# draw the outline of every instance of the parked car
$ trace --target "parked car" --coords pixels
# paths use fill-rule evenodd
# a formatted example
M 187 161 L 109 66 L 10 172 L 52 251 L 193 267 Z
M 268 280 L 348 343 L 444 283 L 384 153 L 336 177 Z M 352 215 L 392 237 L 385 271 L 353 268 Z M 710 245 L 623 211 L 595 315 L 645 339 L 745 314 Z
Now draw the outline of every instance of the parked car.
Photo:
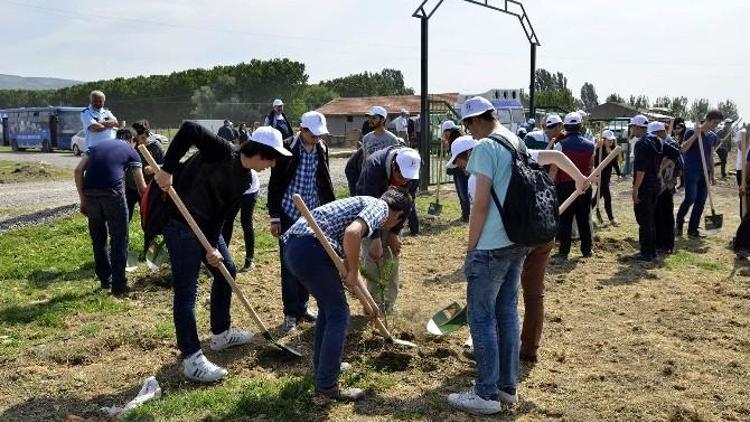
M 72 138 L 71 143 L 71 149 L 75 156 L 79 156 L 84 152 L 85 152 L 87 148 L 85 134 L 85 130 L 81 130 L 75 134 Z

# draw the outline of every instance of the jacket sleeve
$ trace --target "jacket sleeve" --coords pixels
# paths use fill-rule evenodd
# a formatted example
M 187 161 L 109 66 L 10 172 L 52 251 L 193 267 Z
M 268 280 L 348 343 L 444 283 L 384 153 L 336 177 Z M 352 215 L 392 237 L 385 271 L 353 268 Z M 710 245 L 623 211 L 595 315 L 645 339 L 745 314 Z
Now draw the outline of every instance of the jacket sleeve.
M 357 195 L 362 196 L 369 196 L 379 198 L 387 186 L 386 174 L 379 162 L 380 154 L 376 154 L 371 156 L 363 163 L 357 186 Z
M 164 159 L 164 163 L 162 167 L 166 172 L 173 173 L 180 161 L 192 146 L 196 147 L 202 155 L 205 162 L 217 162 L 222 160 L 231 158 L 233 150 L 231 143 L 212 133 L 195 122 L 186 121 L 182 125 L 175 136 L 166 153 Z
M 283 175 L 288 164 L 285 158 L 283 164 L 275 166 L 271 169 L 271 174 L 268 184 L 267 203 L 267 207 L 269 214 L 271 223 L 279 223 L 280 221 L 282 209 L 281 208 L 281 200 L 284 194 Z
M 330 172 L 329 151 L 327 145 L 324 141 L 320 140 L 320 151 L 322 151 L 324 159 L 322 163 L 319 163 L 318 176 L 319 177 L 318 184 L 320 191 L 320 204 L 323 205 L 335 201 L 335 194 L 331 177 Z

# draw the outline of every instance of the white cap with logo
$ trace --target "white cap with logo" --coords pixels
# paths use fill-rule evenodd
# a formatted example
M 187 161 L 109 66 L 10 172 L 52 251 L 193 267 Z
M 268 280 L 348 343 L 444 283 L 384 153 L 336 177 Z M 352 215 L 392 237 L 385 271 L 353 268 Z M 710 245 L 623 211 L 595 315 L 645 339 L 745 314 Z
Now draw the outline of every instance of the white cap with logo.
M 612 130 L 604 130 L 602 134 L 603 137 L 608 140 L 615 140 L 617 139 L 616 136 Z
M 554 126 L 558 124 L 562 124 L 563 122 L 562 118 L 557 114 L 550 114 L 552 115 L 548 115 L 545 121 L 545 127 L 550 128 L 548 127 Z
M 638 114 L 640 115 L 633 116 L 630 120 L 629 124 L 630 126 L 647 127 L 649 122 L 647 118 L 645 116 Z
M 305 113 L 301 116 L 301 121 L 300 128 L 306 128 L 312 132 L 314 136 L 319 136 L 329 134 L 327 127 L 326 119 L 324 115 L 318 112 L 314 111 L 310 111 Z
M 494 110 L 494 107 L 490 101 L 483 97 L 479 96 L 475 96 L 465 101 L 461 106 L 461 116 L 462 120 L 472 117 L 480 115 L 490 110 Z
M 266 145 L 272 148 L 282 155 L 287 156 L 292 156 L 291 152 L 284 148 L 281 132 L 270 126 L 263 126 L 256 129 L 251 136 L 252 142 L 255 142 Z
M 666 127 L 664 123 L 658 121 L 655 121 L 648 123 L 647 130 L 648 133 L 655 133 L 661 131 L 666 131 Z
M 441 125 L 441 131 L 444 131 L 442 132 L 449 130 L 458 129 L 458 126 L 451 120 L 446 120 L 448 121 L 444 121 Z
M 419 179 L 419 175 L 421 164 L 421 158 L 419 154 L 416 150 L 409 148 L 403 148 L 398 150 L 395 160 L 399 167 L 401 175 L 406 179 L 411 180 L 415 180 Z
M 582 116 L 577 112 L 571 112 L 566 115 L 564 119 L 564 125 L 580 125 L 582 121 Z
M 283 101 L 280 99 L 275 99 L 272 104 L 273 107 L 282 106 L 284 105 Z
M 464 135 L 454 140 L 451 145 L 451 157 L 447 163 L 447 168 L 455 168 L 455 161 L 458 156 L 464 152 L 473 149 L 479 142 L 473 138 L 469 135 Z
M 373 106 L 367 111 L 366 115 L 370 116 L 374 116 L 376 115 L 380 116 L 384 119 L 388 118 L 387 117 L 387 113 L 386 109 L 380 106 Z

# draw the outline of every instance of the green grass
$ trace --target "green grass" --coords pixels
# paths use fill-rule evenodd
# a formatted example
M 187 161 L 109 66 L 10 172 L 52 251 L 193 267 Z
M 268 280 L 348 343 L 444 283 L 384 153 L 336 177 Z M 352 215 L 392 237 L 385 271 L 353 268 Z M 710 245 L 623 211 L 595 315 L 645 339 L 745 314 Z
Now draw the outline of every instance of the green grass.
M 4 160 L 0 160 L 0 183 L 4 184 L 37 181 L 62 180 L 73 180 L 73 175 L 71 170 L 52 166 L 50 164 L 39 162 L 17 162 Z
M 664 262 L 665 264 L 665 268 L 669 270 L 677 270 L 689 267 L 696 267 L 708 271 L 716 272 L 725 270 L 725 267 L 723 263 L 706 259 L 697 254 L 683 250 L 679 250 L 667 257 Z

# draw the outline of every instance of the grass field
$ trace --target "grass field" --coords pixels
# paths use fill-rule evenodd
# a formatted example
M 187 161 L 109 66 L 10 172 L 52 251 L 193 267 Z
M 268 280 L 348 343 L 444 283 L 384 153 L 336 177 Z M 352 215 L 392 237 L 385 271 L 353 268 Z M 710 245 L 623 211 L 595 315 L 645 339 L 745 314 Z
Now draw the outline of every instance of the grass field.
M 72 170 L 56 167 L 42 161 L 38 162 L 19 162 L 0 160 L 0 184 L 27 182 L 44 181 L 72 179 Z
M 203 386 L 183 381 L 174 339 L 168 271 L 149 273 L 142 269 L 129 277 L 135 290 L 130 299 L 115 299 L 97 290 L 85 220 L 80 216 L 65 218 L 47 227 L 28 228 L 0 236 L 0 407 L 0 421 L 58 420 L 73 415 L 95 419 L 104 417 L 99 407 L 124 404 L 136 394 L 146 376 L 156 375 L 165 396 L 129 414 L 127 420 L 206 420 L 419 420 L 452 421 L 473 420 L 471 416 L 449 409 L 445 399 L 449 393 L 467 389 L 473 380 L 473 363 L 461 354 L 466 328 L 441 339 L 428 336 L 423 325 L 436 310 L 454 300 L 464 300 L 466 288 L 462 273 L 466 226 L 455 221 L 459 213 L 456 199 L 450 198 L 439 220 L 423 220 L 423 235 L 405 238 L 401 272 L 400 318 L 390 321 L 396 334 L 420 344 L 419 350 L 404 350 L 388 345 L 366 325 L 356 301 L 351 301 L 353 314 L 345 356 L 354 369 L 343 377 L 346 384 L 368 389 L 368 397 L 360 403 L 320 406 L 313 402 L 310 372 L 312 325 L 282 340 L 306 352 L 302 361 L 289 361 L 261 341 L 236 350 L 216 354 L 205 347 L 209 358 L 229 369 L 230 377 L 216 386 Z M 750 267 L 735 259 L 727 245 L 738 222 L 736 193 L 729 180 L 717 189 L 717 209 L 725 214 L 725 228 L 720 235 L 696 241 L 678 239 L 678 252 L 655 264 L 643 265 L 621 260 L 619 256 L 635 252 L 638 232 L 633 221 L 627 180 L 615 184 L 615 212 L 622 225 L 597 231 L 594 258 L 580 259 L 574 245 L 571 262 L 547 268 L 546 322 L 539 363 L 523 367 L 519 388 L 522 402 L 499 415 L 506 420 L 750 420 L 747 392 L 750 388 Z M 238 282 L 275 335 L 281 336 L 281 308 L 277 246 L 268 233 L 266 211 L 261 204 L 256 213 L 258 241 L 255 273 L 240 275 Z M 202 275 L 197 310 L 199 332 L 205 342 L 208 334 L 208 279 Z M 236 301 L 233 310 L 234 326 L 251 327 L 250 319 Z M 238 226 L 232 246 L 235 257 L 243 257 L 241 231 Z M 419 214 L 424 217 L 430 197 L 419 197 Z M 142 240 L 134 225 L 131 245 L 135 250 Z

